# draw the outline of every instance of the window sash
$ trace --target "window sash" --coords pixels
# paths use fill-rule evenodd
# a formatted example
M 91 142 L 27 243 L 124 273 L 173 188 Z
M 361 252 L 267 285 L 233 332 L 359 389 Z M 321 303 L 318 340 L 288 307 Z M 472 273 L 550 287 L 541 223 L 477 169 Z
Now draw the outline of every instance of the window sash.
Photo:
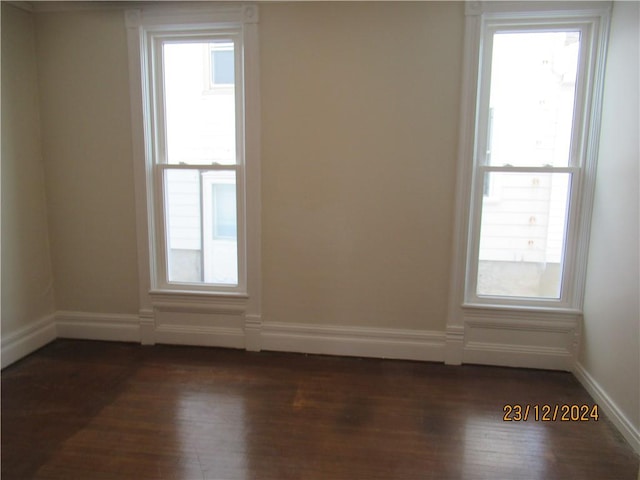
M 548 168 L 542 167 L 496 167 L 482 166 L 477 168 L 474 183 L 471 217 L 472 221 L 469 245 L 469 261 L 467 267 L 467 274 L 465 304 L 490 305 L 505 305 L 520 306 L 524 304 L 537 307 L 570 306 L 573 290 L 571 279 L 575 274 L 575 258 L 574 254 L 577 238 L 575 226 L 579 219 L 578 215 L 579 209 L 576 205 L 579 198 L 579 189 L 581 181 L 581 169 L 574 167 Z M 569 175 L 567 206 L 567 213 L 564 226 L 564 234 L 561 255 L 560 298 L 519 296 L 481 295 L 477 294 L 480 256 L 480 245 L 482 230 L 483 208 L 485 199 L 484 192 L 484 179 L 486 174 L 494 172 L 501 173 L 532 174 L 547 174 L 563 173 Z
M 562 18 L 517 18 L 484 18 L 481 26 L 478 65 L 479 80 L 476 93 L 477 102 L 475 127 L 473 165 L 469 215 L 464 297 L 463 305 L 550 308 L 575 308 L 575 291 L 578 256 L 577 251 L 579 242 L 578 233 L 582 207 L 581 203 L 586 161 L 588 118 L 590 99 L 586 98 L 587 84 L 591 82 L 595 59 L 595 45 L 592 26 L 587 22 Z M 568 165 L 560 167 L 546 166 L 533 166 L 489 165 L 487 159 L 490 124 L 490 109 L 491 73 L 494 33 L 535 32 L 579 31 L 581 36 L 575 90 Z M 514 297 L 477 294 L 483 200 L 485 196 L 484 185 L 485 175 L 492 172 L 533 173 L 566 173 L 570 174 L 568 208 L 565 226 L 565 235 L 562 255 L 563 263 L 560 288 L 560 298 L 530 297 Z
M 151 199 L 154 205 L 153 223 L 150 228 L 153 233 L 151 238 L 154 263 L 151 269 L 151 289 L 161 291 L 187 291 L 224 294 L 247 294 L 246 228 L 244 124 L 244 82 L 242 28 L 204 26 L 198 29 L 172 29 L 162 28 L 158 31 L 150 30 L 146 36 L 147 59 L 150 63 L 147 69 L 148 74 L 149 96 L 148 112 L 152 137 L 150 157 L 152 165 Z M 201 43 L 230 41 L 234 44 L 235 130 L 235 163 L 227 164 L 169 163 L 167 151 L 167 125 L 165 101 L 164 78 L 163 45 L 167 43 Z M 205 282 L 203 269 L 201 282 L 171 281 L 169 273 L 169 247 L 167 223 L 166 171 L 187 170 L 210 171 L 227 171 L 234 172 L 236 180 L 237 262 L 237 285 Z M 201 230 L 203 212 L 201 190 L 200 194 L 201 210 Z M 201 244 L 202 254 L 204 258 L 204 244 Z M 202 258 L 202 265 L 208 260 Z
M 535 20 L 522 20 L 518 21 L 502 19 L 487 21 L 481 39 L 479 62 L 479 69 L 480 79 L 477 93 L 478 103 L 476 123 L 477 129 L 475 141 L 476 147 L 474 161 L 474 165 L 487 165 L 487 158 L 490 123 L 490 106 L 491 74 L 494 34 L 499 33 L 541 33 L 564 32 L 579 32 L 581 36 L 576 83 L 574 95 L 574 107 L 569 156 L 567 166 L 574 167 L 584 166 L 585 149 L 582 141 L 587 124 L 585 105 L 588 103 L 585 97 L 587 84 L 592 69 L 593 41 L 592 29 L 589 24 L 581 22 L 571 22 L 564 19 L 544 20 L 537 24 Z M 482 117 L 483 112 L 487 113 Z
M 246 215 L 245 192 L 243 168 L 238 165 L 227 166 L 223 165 L 183 165 L 161 164 L 155 166 L 155 170 L 156 224 L 155 240 L 156 244 L 157 289 L 168 290 L 214 291 L 222 293 L 245 293 L 247 280 L 245 247 L 246 241 Z M 206 282 L 204 264 L 210 260 L 206 245 L 206 233 L 213 228 L 212 222 L 204 216 L 206 212 L 205 202 L 210 201 L 210 195 L 205 194 L 202 189 L 203 183 L 201 178 L 199 195 L 200 217 L 200 246 L 203 257 L 202 261 L 203 267 L 201 282 L 194 282 L 170 280 L 168 268 L 170 263 L 169 252 L 169 232 L 167 223 L 169 199 L 167 192 L 167 172 L 174 171 L 192 171 L 201 173 L 212 172 L 230 172 L 235 179 L 236 194 L 237 254 L 237 284 Z
M 235 164 L 244 163 L 244 72 L 242 58 L 243 42 L 240 28 L 234 29 L 225 28 L 219 29 L 202 31 L 180 30 L 165 31 L 149 33 L 147 41 L 148 51 L 148 57 L 151 63 L 149 70 L 151 91 L 152 101 L 150 105 L 154 143 L 152 155 L 154 164 L 168 164 L 166 105 L 164 81 L 165 77 L 163 55 L 163 44 L 168 43 L 199 43 L 229 41 L 234 44 L 234 60 L 235 126 Z M 211 73 L 205 70 L 208 79 Z

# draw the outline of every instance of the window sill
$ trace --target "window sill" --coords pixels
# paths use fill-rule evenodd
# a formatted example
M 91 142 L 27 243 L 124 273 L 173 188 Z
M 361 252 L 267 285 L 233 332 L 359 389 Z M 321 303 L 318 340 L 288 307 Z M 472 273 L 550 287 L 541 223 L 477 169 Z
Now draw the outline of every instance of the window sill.
M 465 310 L 471 311 L 474 310 L 489 310 L 505 312 L 514 312 L 531 313 L 535 314 L 540 313 L 558 314 L 577 315 L 581 315 L 582 311 L 579 309 L 561 306 L 545 306 L 523 305 L 512 305 L 483 303 L 477 303 L 465 302 L 460 306 Z
M 187 296 L 191 298 L 226 298 L 237 299 L 241 298 L 248 299 L 249 295 L 245 293 L 239 292 L 211 291 L 199 291 L 186 289 L 182 290 L 178 289 L 161 289 L 154 289 L 149 291 L 149 294 L 153 296 L 160 296 L 165 295 L 173 297 L 177 295 L 183 296 Z

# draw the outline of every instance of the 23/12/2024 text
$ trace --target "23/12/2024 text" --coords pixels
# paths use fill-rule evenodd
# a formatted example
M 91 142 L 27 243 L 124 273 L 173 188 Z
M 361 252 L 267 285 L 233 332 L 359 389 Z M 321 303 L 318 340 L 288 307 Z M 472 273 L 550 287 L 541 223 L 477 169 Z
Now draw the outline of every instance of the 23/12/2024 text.
M 597 404 L 591 405 L 584 404 L 580 405 L 576 404 L 557 404 L 553 405 L 547 404 L 505 404 L 503 407 L 503 421 L 527 421 L 531 419 L 535 421 L 551 421 L 574 422 L 599 421 L 599 408 Z

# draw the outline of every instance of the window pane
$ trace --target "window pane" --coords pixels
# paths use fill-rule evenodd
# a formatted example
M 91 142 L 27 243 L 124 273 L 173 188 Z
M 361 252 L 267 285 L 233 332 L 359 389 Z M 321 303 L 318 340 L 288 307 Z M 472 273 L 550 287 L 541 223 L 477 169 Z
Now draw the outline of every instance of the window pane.
M 200 178 L 200 172 L 196 170 L 166 170 L 165 175 L 165 219 L 167 231 L 168 281 L 173 282 L 199 283 L 203 282 L 202 261 L 201 199 Z
M 167 42 L 163 44 L 163 79 L 164 83 L 167 163 L 174 164 L 236 164 L 235 94 L 233 81 L 234 75 L 234 44 L 228 40 L 224 42 L 190 43 L 175 43 Z M 218 77 L 217 64 L 220 68 L 220 78 L 225 84 L 225 89 L 212 89 Z M 216 52 L 215 60 L 212 52 Z
M 234 84 L 234 60 L 233 47 L 230 48 L 225 46 L 225 47 L 219 49 L 217 48 L 211 51 L 211 58 L 212 80 L 214 85 L 223 85 L 225 86 Z
M 200 283 L 233 286 L 238 284 L 237 224 L 236 197 L 236 175 L 234 171 L 167 169 L 164 173 L 165 220 L 167 231 L 167 273 L 169 282 L 184 283 Z
M 490 106 L 487 133 L 487 164 L 494 166 L 512 165 L 517 166 L 567 166 L 569 161 L 580 37 L 579 32 L 525 32 L 521 33 L 496 33 L 493 38 L 491 73 Z
M 490 185 L 489 195 L 483 196 L 477 284 L 477 295 L 484 296 L 533 297 L 559 299 L 561 294 L 561 282 L 571 173 L 514 173 L 492 172 L 484 175 L 484 181 Z

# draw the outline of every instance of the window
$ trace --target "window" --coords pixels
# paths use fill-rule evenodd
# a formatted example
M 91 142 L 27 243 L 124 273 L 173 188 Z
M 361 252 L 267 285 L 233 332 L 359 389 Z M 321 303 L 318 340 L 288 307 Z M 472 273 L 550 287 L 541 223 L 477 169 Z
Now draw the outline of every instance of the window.
M 466 67 L 477 74 L 472 92 L 474 108 L 473 123 L 463 130 L 461 161 L 465 180 L 460 191 L 467 204 L 466 240 L 459 250 L 467 260 L 463 266 L 464 304 L 468 306 L 502 306 L 565 309 L 580 309 L 584 274 L 598 132 L 600 88 L 602 84 L 604 44 L 608 10 L 597 3 L 589 10 L 555 3 L 552 11 L 542 11 L 550 5 L 498 3 L 481 5 L 475 32 L 475 52 L 468 60 L 478 65 Z
M 259 244 L 259 191 L 257 97 L 257 11 L 255 6 L 204 5 L 182 10 L 180 6 L 154 6 L 127 12 L 132 72 L 139 72 L 139 79 L 132 75 L 132 99 L 139 98 L 140 108 L 132 113 L 142 124 L 140 157 L 136 172 L 137 192 L 143 198 L 144 214 L 139 214 L 138 229 L 146 232 L 149 257 L 144 269 L 149 273 L 148 290 L 152 293 L 190 292 L 208 295 L 247 295 L 252 286 L 256 290 Z
M 235 79 L 235 70 L 234 65 L 235 61 L 233 44 L 221 42 L 210 44 L 208 49 L 210 66 L 209 70 L 210 76 L 210 84 L 211 88 L 222 86 L 233 86 Z
M 516 297 L 560 299 L 568 228 L 569 193 L 575 188 L 580 161 L 576 155 L 570 160 L 570 152 L 575 151 L 576 145 L 571 146 L 581 32 L 569 29 L 548 31 L 544 27 L 526 26 L 522 27 L 496 26 L 489 29 L 485 38 L 488 79 L 481 87 L 482 105 L 488 105 L 487 110 L 480 110 L 478 118 L 479 130 L 487 129 L 486 141 L 477 138 L 478 150 L 476 161 L 477 170 L 483 181 L 482 192 L 488 192 L 492 186 L 492 196 L 478 204 L 480 223 L 475 295 L 479 297 Z
M 179 284 L 212 285 L 225 289 L 240 287 L 238 241 L 242 241 L 244 233 L 238 234 L 237 217 L 243 218 L 241 195 L 244 187 L 237 180 L 241 178 L 243 164 L 241 143 L 243 123 L 242 97 L 235 92 L 242 92 L 242 71 L 235 72 L 236 54 L 241 48 L 239 33 L 233 30 L 192 33 L 177 30 L 154 35 L 149 47 L 149 56 L 156 65 L 149 79 L 152 92 L 159 92 L 154 96 L 156 135 L 153 162 L 159 182 L 158 188 L 160 217 L 164 233 L 158 240 L 158 247 L 162 254 L 158 271 L 162 274 L 166 263 L 166 283 L 161 276 L 160 281 L 167 286 Z M 229 83 L 224 93 L 212 96 L 204 94 L 198 82 L 208 67 L 201 54 L 203 48 L 221 56 L 215 58 L 213 81 Z M 224 237 L 211 234 L 210 224 L 217 233 L 227 233 Z M 225 50 L 216 50 L 223 44 Z

